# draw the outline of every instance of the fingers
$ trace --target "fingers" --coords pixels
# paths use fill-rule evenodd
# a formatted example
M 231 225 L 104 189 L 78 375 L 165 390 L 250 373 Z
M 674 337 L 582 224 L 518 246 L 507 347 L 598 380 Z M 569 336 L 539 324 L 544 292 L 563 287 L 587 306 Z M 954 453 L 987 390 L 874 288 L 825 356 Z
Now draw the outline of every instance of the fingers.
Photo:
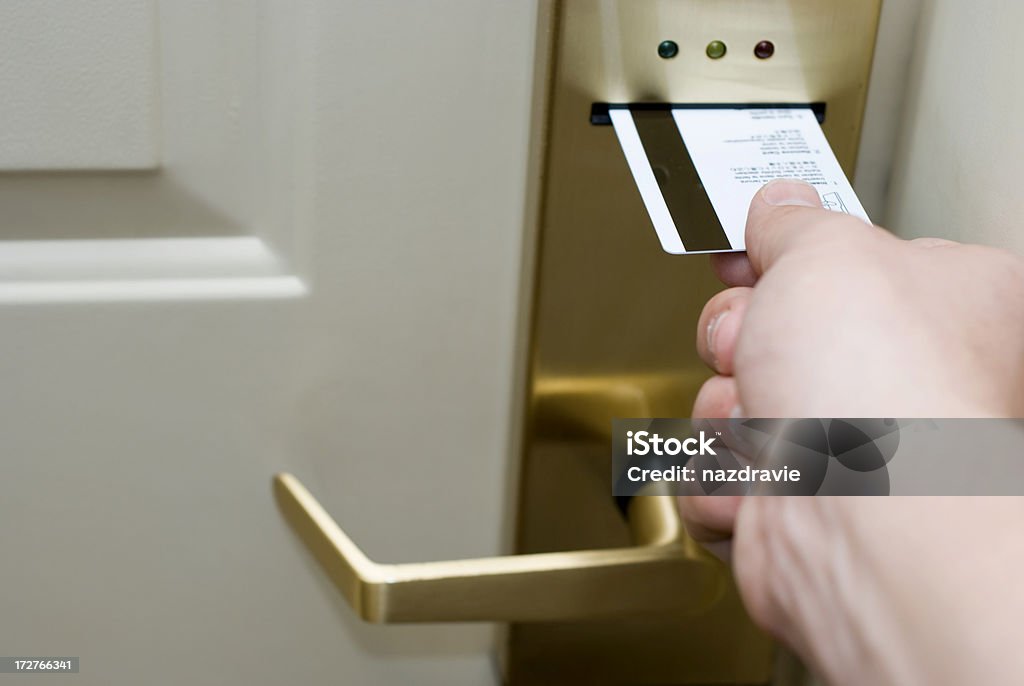
M 753 290 L 748 287 L 736 287 L 718 293 L 706 304 L 700 317 L 697 329 L 697 350 L 703 361 L 720 374 L 729 375 L 733 373 L 735 351 L 739 333 Z
M 769 630 L 778 627 L 775 618 L 776 613 L 768 593 L 769 586 L 765 582 L 765 571 L 771 569 L 771 563 L 768 552 L 770 547 L 766 542 L 770 542 L 775 534 L 765 519 L 764 510 L 775 505 L 774 498 L 755 498 L 748 506 L 737 512 L 735 523 L 736 554 L 733 558 L 735 577 L 746 607 L 751 616 L 762 628 Z
M 755 285 L 758 275 L 754 270 L 746 253 L 723 253 L 711 255 L 711 266 L 718 279 L 728 287 L 742 286 L 751 287 Z
M 730 540 L 733 534 L 736 519 L 743 497 L 739 496 L 688 495 L 677 498 L 679 512 L 688 534 L 696 541 L 706 544 Z M 724 551 L 715 550 L 716 555 Z
M 677 499 L 680 513 L 689 534 L 696 540 L 704 544 L 725 541 L 731 538 L 742 496 L 730 496 L 688 495 Z M 693 410 L 693 419 L 701 419 L 730 417 L 737 407 L 738 399 L 735 380 L 729 377 L 717 376 L 708 380 L 699 391 Z M 728 553 L 726 548 L 716 548 L 711 551 L 723 557 Z
M 737 384 L 734 378 L 723 376 L 716 376 L 707 380 L 698 392 L 692 412 L 693 420 L 724 418 L 731 418 L 739 404 Z
M 809 184 L 792 180 L 777 180 L 771 182 L 759 191 L 751 203 L 746 230 L 746 248 L 753 270 L 758 275 L 762 274 L 784 254 L 808 240 L 823 241 L 837 235 L 850 236 L 860 229 L 869 227 L 864 222 L 845 214 L 830 211 L 823 208 L 817 190 Z

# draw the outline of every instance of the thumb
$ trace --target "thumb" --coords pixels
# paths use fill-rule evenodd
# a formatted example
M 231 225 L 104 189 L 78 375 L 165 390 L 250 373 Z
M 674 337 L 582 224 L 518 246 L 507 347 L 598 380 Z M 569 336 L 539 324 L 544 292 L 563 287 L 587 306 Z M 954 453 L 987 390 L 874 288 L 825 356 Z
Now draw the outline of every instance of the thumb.
M 781 179 L 768 183 L 755 196 L 751 203 L 747 221 L 745 239 L 748 256 L 756 273 L 761 274 L 766 270 L 784 253 L 802 241 L 812 232 L 820 239 L 823 228 L 839 215 L 824 209 L 818 191 L 811 185 L 799 180 Z

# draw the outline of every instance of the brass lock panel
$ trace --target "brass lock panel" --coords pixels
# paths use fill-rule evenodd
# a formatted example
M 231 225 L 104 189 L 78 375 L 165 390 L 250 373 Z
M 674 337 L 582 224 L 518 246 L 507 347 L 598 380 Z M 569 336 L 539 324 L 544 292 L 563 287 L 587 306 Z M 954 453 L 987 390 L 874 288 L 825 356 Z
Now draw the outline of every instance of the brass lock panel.
M 701 306 L 720 288 L 703 256 L 668 256 L 660 247 L 611 126 L 596 126 L 607 104 L 812 104 L 824 119 L 823 129 L 848 177 L 854 170 L 882 0 L 553 0 L 541 4 L 533 175 L 534 242 L 527 253 L 536 255 L 529 274 L 531 308 L 523 363 L 521 464 L 516 509 L 515 553 L 534 553 L 627 546 L 630 532 L 611 499 L 609 433 L 613 417 L 688 417 L 695 394 L 709 373 L 696 354 L 693 338 Z M 775 676 L 776 647 L 747 619 L 734 586 L 728 581 L 729 590 L 698 617 L 651 613 L 607 621 L 511 624 L 503 663 L 508 684 L 654 684 L 769 683 Z M 708 203 L 694 203 L 692 221 L 716 222 Z

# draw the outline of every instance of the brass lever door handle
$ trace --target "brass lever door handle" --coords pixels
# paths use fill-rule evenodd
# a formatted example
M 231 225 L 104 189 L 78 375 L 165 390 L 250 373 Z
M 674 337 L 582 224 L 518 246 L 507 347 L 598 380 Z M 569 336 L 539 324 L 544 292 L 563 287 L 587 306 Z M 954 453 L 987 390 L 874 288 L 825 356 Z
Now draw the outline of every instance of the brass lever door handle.
M 659 612 L 698 614 L 714 603 L 724 590 L 725 578 L 721 564 L 706 554 L 684 534 L 670 498 L 645 496 L 634 499 L 630 519 L 636 547 L 534 554 L 406 564 L 379 564 L 367 558 L 295 476 L 283 472 L 274 477 L 274 493 L 283 515 L 356 612 L 366 621 L 378 623 L 488 621 L 515 622 L 575 620 Z

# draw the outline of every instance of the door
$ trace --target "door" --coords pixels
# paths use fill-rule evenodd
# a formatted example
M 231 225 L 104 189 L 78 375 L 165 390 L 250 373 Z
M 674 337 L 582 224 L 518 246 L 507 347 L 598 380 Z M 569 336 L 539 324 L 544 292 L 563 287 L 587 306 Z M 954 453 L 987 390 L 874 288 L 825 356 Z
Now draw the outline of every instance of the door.
M 357 620 L 295 539 L 273 505 L 271 476 L 286 469 L 301 477 L 375 557 L 397 561 L 494 555 L 501 549 L 536 13 L 534 3 L 469 0 L 393 2 L 44 0 L 0 6 L 0 352 L 0 423 L 4 468 L 0 486 L 0 655 L 81 657 L 79 684 L 492 684 L 489 625 L 374 627 Z

